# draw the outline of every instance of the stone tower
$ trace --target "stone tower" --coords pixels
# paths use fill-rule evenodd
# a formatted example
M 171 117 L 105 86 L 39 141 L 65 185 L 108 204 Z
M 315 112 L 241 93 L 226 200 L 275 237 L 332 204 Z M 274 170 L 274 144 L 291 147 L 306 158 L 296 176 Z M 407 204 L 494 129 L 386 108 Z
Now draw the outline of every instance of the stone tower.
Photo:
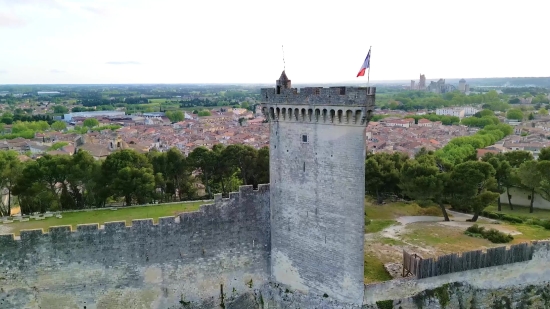
M 284 70 L 274 88 L 261 89 L 262 110 L 270 123 L 270 194 L 271 216 L 271 272 L 272 280 L 289 286 L 294 289 L 330 297 L 350 303 L 361 304 L 363 300 L 364 235 L 365 157 L 366 148 L 365 135 L 366 127 L 374 109 L 375 87 L 309 87 L 298 90 L 292 86 Z

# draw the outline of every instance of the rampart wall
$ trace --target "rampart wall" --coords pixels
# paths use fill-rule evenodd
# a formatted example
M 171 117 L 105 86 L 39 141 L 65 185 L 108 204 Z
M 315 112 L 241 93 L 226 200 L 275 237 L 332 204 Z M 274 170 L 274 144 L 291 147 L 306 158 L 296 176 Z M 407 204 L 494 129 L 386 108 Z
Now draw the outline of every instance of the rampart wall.
M 79 226 L 72 232 L 70 226 L 54 227 L 44 234 L 42 230 L 21 231 L 20 240 L 15 240 L 14 235 L 0 235 L 0 308 L 110 308 L 179 308 L 188 302 L 213 307 L 219 306 L 223 299 L 252 291 L 267 282 L 270 265 L 270 217 L 269 185 L 260 185 L 257 191 L 250 186 L 242 186 L 239 192 L 231 193 L 227 200 L 218 195 L 213 204 L 202 206 L 198 212 L 185 213 L 175 217 L 160 218 L 158 224 L 154 224 L 152 219 L 134 220 L 131 226 L 126 226 L 125 222 L 105 222 L 104 229 L 99 229 L 97 224 Z
M 547 308 L 550 303 L 550 292 L 548 288 L 550 281 L 550 242 L 532 242 L 532 258 L 524 262 L 519 262 L 452 273 L 421 279 L 398 279 L 376 284 L 365 285 L 364 303 L 375 308 L 377 303 L 393 303 L 392 307 L 386 304 L 384 308 L 400 308 L 404 309 L 413 308 L 521 308 L 517 305 L 524 301 L 528 308 Z M 535 300 L 528 297 L 534 297 L 540 289 L 538 297 L 542 303 L 534 306 Z M 445 298 L 446 306 L 442 306 L 437 296 Z M 531 301 L 531 305 L 527 304 Z

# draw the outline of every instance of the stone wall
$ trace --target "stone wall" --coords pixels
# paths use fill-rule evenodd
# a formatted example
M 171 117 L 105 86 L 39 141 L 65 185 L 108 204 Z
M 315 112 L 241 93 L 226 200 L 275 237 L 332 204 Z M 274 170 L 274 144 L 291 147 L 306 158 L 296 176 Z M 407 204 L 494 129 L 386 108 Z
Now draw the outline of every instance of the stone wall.
M 42 230 L 22 231 L 20 240 L 15 240 L 13 235 L 0 235 L 0 308 L 65 308 L 108 309 L 125 308 L 180 308 L 182 304 L 200 304 L 207 308 L 217 307 L 224 299 L 251 291 L 267 282 L 270 265 L 270 220 L 269 185 L 260 185 L 257 191 L 253 191 L 251 186 L 240 187 L 240 192 L 230 194 L 230 198 L 226 199 L 216 196 L 215 203 L 203 206 L 199 211 L 160 219 L 156 226 L 151 219 L 133 221 L 129 227 L 123 222 L 106 223 L 104 229 L 99 229 L 97 225 L 80 225 L 75 232 L 69 227 L 54 227 L 44 234 Z
M 398 279 L 365 286 L 365 296 L 364 303 L 373 307 L 377 304 L 392 302 L 392 306 L 384 308 L 443 308 L 437 299 L 438 294 L 445 294 L 443 289 L 447 290 L 451 288 L 455 289 L 455 305 L 450 305 L 445 308 L 521 308 L 516 305 L 526 295 L 540 289 L 545 290 L 539 297 L 547 296 L 550 301 L 550 291 L 547 290 L 550 283 L 550 242 L 533 242 L 533 257 L 529 261 L 460 272 L 423 279 Z M 479 304 L 491 304 L 500 302 L 509 303 L 500 307 L 484 306 Z M 465 293 L 466 289 L 471 294 L 456 295 L 461 289 Z M 549 308 L 544 306 L 528 306 L 522 308 Z M 458 305 L 459 299 L 466 304 Z M 429 302 L 435 302 L 429 306 Z M 472 302 L 477 304 L 472 306 Z
M 364 168 L 365 152 L 364 125 L 348 126 L 336 126 L 314 123 L 276 121 L 271 123 L 270 146 L 270 164 L 272 248 L 272 275 L 274 281 L 288 285 L 295 290 L 321 295 L 328 294 L 333 299 L 339 299 L 350 303 L 361 304 L 363 296 L 364 188 Z M 306 143 L 302 136 L 306 136 Z
M 279 94 L 275 88 L 262 88 L 260 98 L 263 103 L 274 104 L 312 105 L 336 105 L 359 106 L 374 106 L 376 87 L 333 87 L 329 88 L 315 87 L 303 88 L 299 91 L 295 88 L 281 89 Z

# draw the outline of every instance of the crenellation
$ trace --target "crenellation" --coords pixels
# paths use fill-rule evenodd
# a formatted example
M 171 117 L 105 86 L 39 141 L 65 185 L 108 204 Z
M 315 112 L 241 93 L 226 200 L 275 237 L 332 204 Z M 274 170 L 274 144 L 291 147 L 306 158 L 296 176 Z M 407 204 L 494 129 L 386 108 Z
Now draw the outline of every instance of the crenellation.
M 20 233 L 20 239 L 25 242 L 28 241 L 32 241 L 37 240 L 43 236 L 45 234 L 44 233 L 43 229 L 35 229 L 31 230 L 21 230 Z
M 160 217 L 158 220 L 158 222 L 159 226 L 164 227 L 171 227 L 175 225 L 176 224 L 175 217 L 171 216 L 169 217 Z
M 97 232 L 99 229 L 99 224 L 95 223 L 95 224 L 78 224 L 76 230 L 81 233 L 97 233 Z
M 115 221 L 111 222 L 105 222 L 104 225 L 104 230 L 112 233 L 120 231 L 125 231 L 126 229 L 126 222 L 124 221 Z
M 240 192 L 230 192 L 229 195 L 229 199 L 233 200 L 237 200 L 237 202 L 240 198 Z
M 244 185 L 239 187 L 239 193 L 242 194 L 251 194 L 254 190 L 252 185 Z
M 333 87 L 329 88 L 314 87 L 304 88 L 299 90 L 295 88 L 283 89 L 277 90 L 277 88 L 261 88 L 261 101 L 268 104 L 314 105 L 327 105 L 350 106 L 374 106 L 374 99 L 376 91 L 376 87 Z
M 132 220 L 132 225 L 130 226 L 132 230 L 136 230 L 147 229 L 151 228 L 154 226 L 154 222 L 152 218 L 147 218 L 149 219 L 138 219 Z
M 51 236 L 58 235 L 64 235 L 72 232 L 72 228 L 69 224 L 68 226 L 53 226 L 49 227 L 48 232 L 48 234 L 53 235 Z

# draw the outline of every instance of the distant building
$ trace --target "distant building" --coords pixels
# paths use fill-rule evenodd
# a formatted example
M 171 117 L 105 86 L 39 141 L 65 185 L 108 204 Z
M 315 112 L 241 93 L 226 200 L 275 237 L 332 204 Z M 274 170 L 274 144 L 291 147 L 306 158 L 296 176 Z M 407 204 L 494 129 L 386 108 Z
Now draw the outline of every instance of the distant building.
M 478 109 L 470 106 L 466 106 L 468 107 L 463 107 L 464 111 L 465 111 L 464 115 L 467 116 L 471 116 L 475 114 L 480 111 Z
M 415 90 L 415 81 L 413 80 L 411 80 L 410 88 L 411 90 Z
M 125 112 L 123 111 L 91 111 L 89 112 L 75 112 L 67 114 L 64 114 L 64 116 L 63 120 L 67 122 L 70 122 L 75 117 L 91 118 L 100 117 L 108 117 L 125 116 Z
M 469 84 L 467 84 L 465 79 L 460 79 L 459 82 L 458 86 L 458 90 L 463 93 L 469 92 Z
M 466 81 L 464 79 L 460 79 L 459 82 L 458 87 L 459 91 L 464 92 L 465 92 Z
M 447 84 L 446 84 L 444 79 L 439 79 L 437 82 L 431 81 L 427 88 L 428 91 L 440 94 L 454 91 L 456 89 L 453 85 Z
M 465 109 L 463 108 L 443 108 L 439 109 L 436 109 L 436 115 L 457 116 L 455 117 L 464 118 L 465 114 Z
M 420 77 L 418 88 L 418 90 L 422 90 L 426 89 L 426 79 L 424 74 L 421 74 Z

